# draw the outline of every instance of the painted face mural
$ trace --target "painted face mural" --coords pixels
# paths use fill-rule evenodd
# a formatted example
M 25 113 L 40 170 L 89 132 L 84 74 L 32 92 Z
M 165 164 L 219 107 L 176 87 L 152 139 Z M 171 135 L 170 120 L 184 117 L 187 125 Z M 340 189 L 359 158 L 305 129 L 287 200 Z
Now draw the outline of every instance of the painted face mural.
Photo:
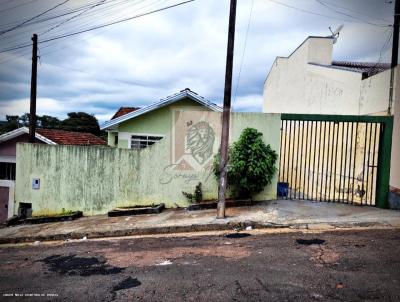
M 196 161 L 201 165 L 202 165 L 212 156 L 215 139 L 215 134 L 214 130 L 210 127 L 209 123 L 204 121 L 200 121 L 189 128 L 187 132 L 186 139 L 186 147 Z

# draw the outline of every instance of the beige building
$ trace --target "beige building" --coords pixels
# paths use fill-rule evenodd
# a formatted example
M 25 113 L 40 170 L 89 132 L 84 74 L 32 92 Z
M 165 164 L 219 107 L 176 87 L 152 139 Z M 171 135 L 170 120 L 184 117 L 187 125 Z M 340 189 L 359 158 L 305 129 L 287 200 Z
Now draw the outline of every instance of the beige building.
M 389 94 L 391 71 L 389 63 L 369 63 L 338 61 L 334 61 L 332 57 L 334 38 L 330 37 L 316 37 L 310 36 L 296 49 L 287 57 L 277 57 L 274 62 L 265 80 L 263 92 L 263 113 L 327 114 L 334 115 L 387 115 L 389 106 Z M 393 105 L 390 111 L 394 118 L 391 171 L 390 183 L 392 191 L 400 189 L 400 83 L 400 76 L 396 68 L 394 80 Z

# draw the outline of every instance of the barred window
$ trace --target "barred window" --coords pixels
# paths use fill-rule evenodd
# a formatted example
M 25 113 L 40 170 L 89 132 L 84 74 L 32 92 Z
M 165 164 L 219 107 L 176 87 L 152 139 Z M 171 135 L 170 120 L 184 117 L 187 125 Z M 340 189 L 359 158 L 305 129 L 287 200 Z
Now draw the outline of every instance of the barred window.
M 148 146 L 152 145 L 163 138 L 162 136 L 157 136 L 139 135 L 132 135 L 131 140 L 131 149 L 138 149 L 145 148 Z

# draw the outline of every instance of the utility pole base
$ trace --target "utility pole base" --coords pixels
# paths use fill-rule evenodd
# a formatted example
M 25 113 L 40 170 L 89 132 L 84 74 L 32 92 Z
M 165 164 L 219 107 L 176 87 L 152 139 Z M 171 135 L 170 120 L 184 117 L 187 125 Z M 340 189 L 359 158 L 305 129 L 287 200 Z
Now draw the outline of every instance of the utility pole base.
M 227 218 L 225 216 L 225 203 L 218 202 L 217 207 L 217 219 L 223 219 Z

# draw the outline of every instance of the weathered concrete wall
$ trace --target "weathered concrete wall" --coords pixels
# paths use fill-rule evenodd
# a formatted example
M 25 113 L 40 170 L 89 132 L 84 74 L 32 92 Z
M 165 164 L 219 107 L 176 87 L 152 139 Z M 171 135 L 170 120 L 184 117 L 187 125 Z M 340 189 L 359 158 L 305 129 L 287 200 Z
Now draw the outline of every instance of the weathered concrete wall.
M 390 70 L 378 74 L 363 80 L 361 73 L 357 72 L 328 67 L 332 62 L 332 39 L 310 38 L 287 58 L 277 57 L 270 71 L 264 84 L 263 99 L 263 113 L 292 113 L 315 114 L 362 115 L 373 114 L 387 110 L 388 105 Z
M 65 146 L 57 146 L 22 144 L 17 144 L 17 161 L 16 202 L 32 202 L 33 215 L 52 214 L 70 210 L 81 210 L 87 215 L 105 213 L 115 207 L 165 202 L 167 207 L 186 206 L 187 202 L 181 191 L 193 192 L 198 182 L 202 182 L 204 199 L 213 199 L 217 198 L 217 183 L 211 171 L 212 156 L 217 152 L 220 142 L 221 113 L 201 110 L 191 112 L 177 108 L 170 115 L 171 127 L 162 140 L 146 149 L 137 150 L 103 147 Z M 233 113 L 231 117 L 231 142 L 237 139 L 245 127 L 253 127 L 264 133 L 263 138 L 279 154 L 280 115 L 256 113 Z M 274 199 L 276 195 L 277 174 L 272 184 L 254 198 L 258 199 Z M 32 178 L 40 178 L 40 190 L 32 189 Z

